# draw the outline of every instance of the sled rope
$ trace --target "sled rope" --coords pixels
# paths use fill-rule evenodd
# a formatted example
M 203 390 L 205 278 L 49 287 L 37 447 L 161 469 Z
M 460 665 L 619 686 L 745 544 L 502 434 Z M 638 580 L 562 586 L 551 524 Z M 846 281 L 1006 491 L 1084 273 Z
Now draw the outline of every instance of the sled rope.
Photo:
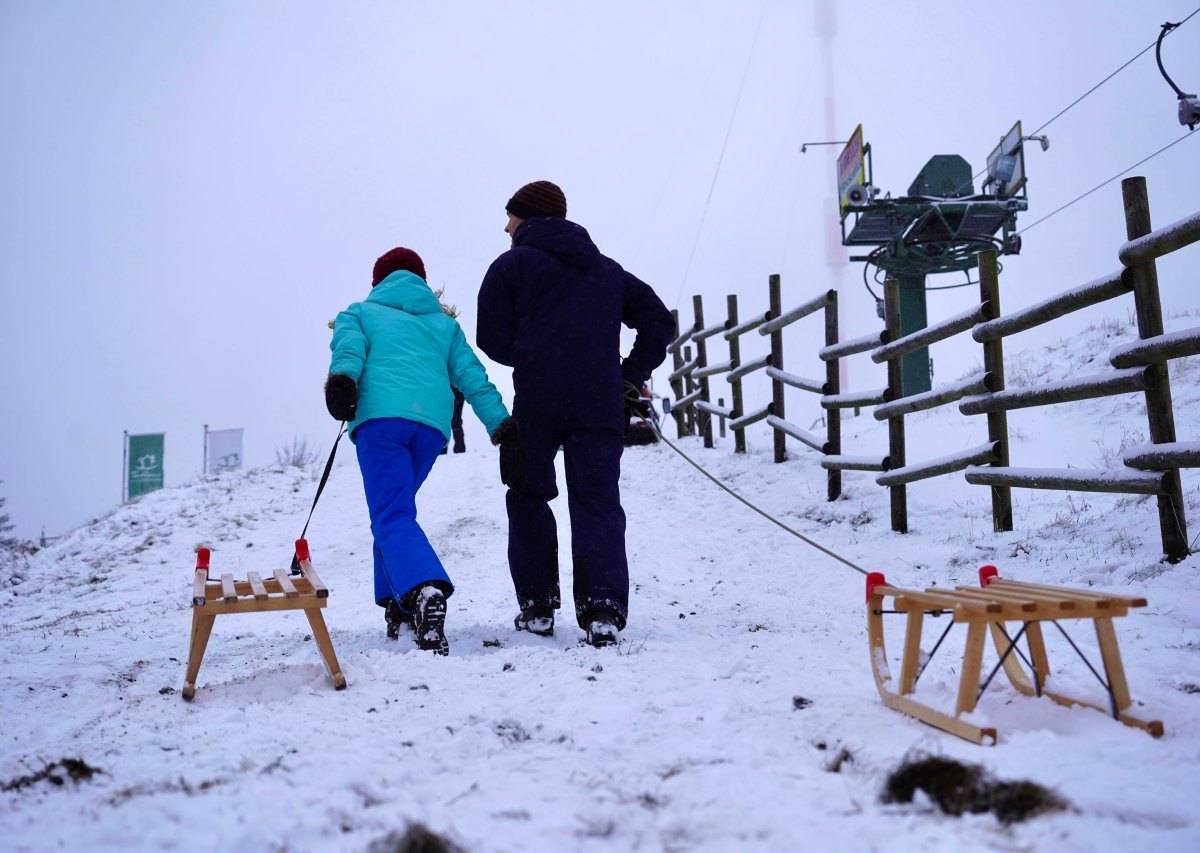
M 637 414 L 643 423 L 648 424 L 663 442 L 708 479 L 744 505 L 805 543 L 863 575 L 869 574 L 865 569 L 807 537 L 752 503 L 709 472 L 668 439 L 652 420 Z
M 326 464 L 305 524 L 299 539 L 304 540 L 316 506 L 330 475 L 339 442 L 346 429 L 346 423 L 342 422 Z M 294 554 L 292 559 L 291 570 L 292 574 L 299 574 L 300 562 L 298 555 Z

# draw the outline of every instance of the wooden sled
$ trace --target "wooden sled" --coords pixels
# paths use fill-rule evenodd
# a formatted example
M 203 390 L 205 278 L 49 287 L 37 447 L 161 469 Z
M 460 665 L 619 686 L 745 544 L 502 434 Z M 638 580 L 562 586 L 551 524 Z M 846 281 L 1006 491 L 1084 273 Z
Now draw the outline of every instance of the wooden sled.
M 265 580 L 256 572 L 248 572 L 246 580 L 235 580 L 231 574 L 223 574 L 218 581 L 209 577 L 210 549 L 198 548 L 193 589 L 193 615 L 188 660 L 182 697 L 189 701 L 195 696 L 195 682 L 216 617 L 220 614 L 262 612 L 302 609 L 307 617 L 323 662 L 337 690 L 348 686 L 339 666 L 321 611 L 326 605 L 329 592 L 313 568 L 306 539 L 298 539 L 296 543 L 296 555 L 301 574 L 293 578 L 283 569 L 276 569 L 273 577 Z
M 1146 606 L 1146 599 L 1000 579 L 995 566 L 980 568 L 980 587 L 934 588 L 918 591 L 889 586 L 882 573 L 869 573 L 866 586 L 868 630 L 872 670 L 879 693 L 886 706 L 975 743 L 996 743 L 996 730 L 959 719 L 962 714 L 970 713 L 998 670 L 1002 667 L 1014 687 L 1026 696 L 1045 696 L 1064 706 L 1082 705 L 1108 713 L 1124 724 L 1143 729 L 1156 738 L 1164 734 L 1161 721 L 1145 721 L 1126 713 L 1132 703 L 1112 621 L 1132 608 Z M 1042 629 L 1044 623 L 1056 624 L 1061 619 L 1092 619 L 1103 664 L 1103 678 L 1065 632 L 1061 631 L 1103 685 L 1111 700 L 1108 708 L 1047 689 L 1050 671 Z M 967 624 L 967 636 L 954 714 L 939 711 L 910 698 L 924 667 L 920 645 L 924 616 L 950 615 L 951 621 L 928 657 L 932 657 L 955 623 Z M 891 614 L 907 614 L 899 684 L 894 685 L 888 666 L 882 617 Z M 980 683 L 985 634 L 990 631 L 1000 660 L 987 679 Z M 1009 621 L 1021 623 L 1015 634 L 1005 627 Z M 1027 658 L 1018 643 L 1024 637 L 1029 653 Z M 892 610 L 884 609 L 884 598 L 892 599 Z M 1018 658 L 1025 660 L 1032 676 L 1022 667 Z

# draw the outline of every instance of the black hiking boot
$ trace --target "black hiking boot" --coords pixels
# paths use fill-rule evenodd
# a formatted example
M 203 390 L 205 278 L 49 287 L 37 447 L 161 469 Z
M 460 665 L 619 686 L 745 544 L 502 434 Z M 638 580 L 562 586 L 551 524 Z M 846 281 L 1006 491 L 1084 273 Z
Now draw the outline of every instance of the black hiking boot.
M 385 609 L 385 620 L 388 639 L 398 639 L 401 627 L 413 629 L 414 625 L 413 615 L 402 610 L 397 602 L 393 599 L 388 602 Z
M 426 585 L 419 588 L 413 597 L 413 624 L 416 635 L 416 642 L 419 649 L 426 650 L 442 655 L 449 655 L 449 644 L 444 632 L 444 624 L 447 610 L 445 593 L 433 585 Z
M 617 644 L 619 631 L 616 622 L 616 618 L 611 614 L 603 612 L 597 612 L 592 614 L 586 629 L 586 640 L 589 645 L 599 648 Z
M 549 606 L 533 606 L 522 609 L 514 619 L 514 627 L 518 630 L 524 630 L 539 636 L 553 636 L 554 630 L 554 608 Z

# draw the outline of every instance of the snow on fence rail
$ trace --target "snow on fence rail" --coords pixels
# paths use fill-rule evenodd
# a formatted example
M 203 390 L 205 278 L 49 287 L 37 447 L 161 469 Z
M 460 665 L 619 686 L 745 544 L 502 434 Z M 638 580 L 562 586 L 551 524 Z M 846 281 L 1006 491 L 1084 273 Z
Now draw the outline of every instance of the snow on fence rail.
M 1153 231 L 1125 243 L 1118 252 L 1119 261 L 1126 266 L 1133 266 L 1151 261 L 1196 242 L 1200 241 L 1200 211 L 1161 229 Z
M 710 414 L 728 418 L 735 435 L 737 452 L 745 452 L 744 428 L 764 419 L 774 432 L 776 462 L 785 460 L 787 436 L 822 454 L 821 466 L 829 472 L 829 500 L 840 496 L 842 470 L 878 471 L 877 483 L 890 489 L 892 530 L 907 532 L 906 484 L 964 469 L 967 482 L 990 487 L 995 531 L 1012 530 L 1011 487 L 1152 494 L 1157 497 L 1163 550 L 1172 562 L 1187 556 L 1188 544 L 1179 468 L 1200 466 L 1200 443 L 1177 442 L 1166 361 L 1200 354 L 1200 327 L 1164 334 L 1155 259 L 1200 241 L 1200 213 L 1156 231 L 1151 230 L 1144 177 L 1122 181 L 1128 239 L 1117 254 L 1124 268 L 1001 317 L 997 255 L 993 250 L 979 253 L 980 303 L 964 312 L 904 336 L 900 335 L 899 282 L 892 278 L 885 282 L 885 329 L 850 340 L 838 341 L 837 292 L 830 290 L 789 311 L 781 311 L 778 275 L 770 278 L 770 310 L 739 324 L 736 296 L 728 296 L 728 318 L 722 323 L 704 328 L 700 296 L 694 297 L 695 323 L 670 345 L 676 367 L 671 376 L 677 399 L 674 410 L 681 435 L 694 433 L 697 412 L 711 448 Z M 1144 393 L 1151 443 L 1125 451 L 1120 468 L 1093 471 L 1010 467 L 1007 411 L 1123 393 Z M 1115 347 L 1108 356 L 1113 371 L 1017 389 L 1005 389 L 1003 339 L 1128 293 L 1133 293 L 1140 340 Z M 904 416 L 956 402 L 962 415 L 988 417 L 987 443 L 936 459 L 909 464 L 906 460 Z M 983 348 L 984 371 L 950 384 L 908 397 L 903 394 L 901 356 L 967 331 Z M 826 366 L 825 381 L 796 376 L 783 370 L 782 330 L 792 322 L 825 309 L 825 344 L 817 353 Z M 888 421 L 889 451 L 886 457 L 847 456 L 841 453 L 840 409 L 874 406 L 874 418 Z M 886 388 L 843 392 L 839 386 L 840 358 L 869 351 L 874 362 L 887 364 L 888 382 Z M 824 439 L 785 420 L 784 387 L 820 394 L 828 433 Z M 772 402 L 747 414 L 742 399 L 741 378 L 763 368 L 772 383 Z M 743 363 L 738 339 L 753 329 L 771 337 L 771 353 Z M 711 405 L 706 378 L 724 372 L 733 388 L 733 406 Z M 730 345 L 730 360 L 709 367 L 702 341 L 721 333 Z M 689 339 L 697 343 L 698 355 L 693 360 L 685 344 Z

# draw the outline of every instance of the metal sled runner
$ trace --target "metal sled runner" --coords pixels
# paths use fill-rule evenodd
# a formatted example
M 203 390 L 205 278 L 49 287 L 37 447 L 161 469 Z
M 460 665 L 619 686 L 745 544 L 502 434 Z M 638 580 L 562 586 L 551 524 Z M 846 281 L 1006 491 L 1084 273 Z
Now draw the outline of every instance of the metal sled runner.
M 1105 712 L 1126 725 L 1141 728 L 1157 738 L 1163 734 L 1162 722 L 1141 720 L 1126 712 L 1132 703 L 1112 620 L 1126 614 L 1130 608 L 1146 606 L 1146 599 L 1000 579 L 994 565 L 980 568 L 980 587 L 932 588 L 920 591 L 891 587 L 882 573 L 869 573 L 866 587 L 868 631 L 872 671 L 881 697 L 887 706 L 974 743 L 996 743 L 996 730 L 960 720 L 961 714 L 970 713 L 998 670 L 1003 668 L 1013 686 L 1025 696 L 1045 696 L 1064 706 L 1082 705 Z M 968 628 L 954 714 L 938 711 L 910 697 L 928 659 L 934 655 L 953 626 L 962 622 Z M 1108 708 L 1047 689 L 1050 671 L 1042 627 L 1047 622 L 1057 627 L 1103 685 L 1110 699 Z M 1094 623 L 1104 673 L 1103 677 L 1057 622 L 1062 619 L 1089 619 Z M 889 670 L 884 637 L 883 616 L 893 614 L 907 615 L 899 682 L 896 686 Z M 924 663 L 920 645 L 924 616 L 949 616 L 951 621 Z M 981 685 L 980 681 L 985 635 L 989 628 L 1000 660 Z M 1008 622 L 1020 623 L 1014 634 L 1006 627 Z M 1028 658 L 1017 644 L 1026 640 Z M 892 609 L 884 609 L 884 599 L 892 599 Z
M 326 605 L 329 592 L 313 568 L 306 539 L 298 539 L 295 552 L 300 575 L 292 578 L 284 569 L 276 569 L 273 577 L 265 580 L 256 572 L 248 572 L 246 580 L 235 580 L 231 574 L 223 574 L 218 581 L 209 577 L 210 549 L 198 548 L 193 588 L 193 615 L 188 660 L 182 697 L 189 701 L 195 696 L 195 682 L 216 617 L 222 614 L 276 611 L 302 609 L 309 621 L 313 637 L 335 688 L 340 690 L 348 686 L 339 666 L 321 611 Z

